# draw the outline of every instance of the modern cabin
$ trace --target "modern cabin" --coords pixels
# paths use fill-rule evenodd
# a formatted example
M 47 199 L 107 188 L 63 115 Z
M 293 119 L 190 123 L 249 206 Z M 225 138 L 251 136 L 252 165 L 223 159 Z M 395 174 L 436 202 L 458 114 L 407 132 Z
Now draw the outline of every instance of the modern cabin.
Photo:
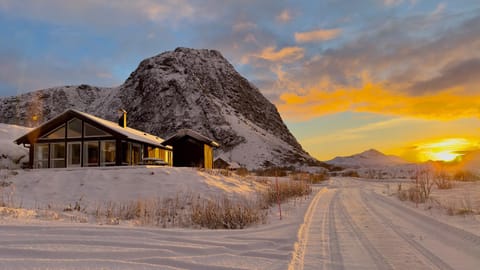
M 48 121 L 14 141 L 29 148 L 30 162 L 30 168 L 58 168 L 139 165 L 154 161 L 155 164 L 172 165 L 172 147 L 162 144 L 163 140 L 158 137 L 126 126 L 126 114 L 124 110 L 118 124 L 77 110 L 70 109 Z
M 162 144 L 172 146 L 175 152 L 173 159 L 173 166 L 180 167 L 194 167 L 212 169 L 213 167 L 213 149 L 220 146 L 218 143 L 209 138 L 189 129 L 182 129 L 164 141 Z

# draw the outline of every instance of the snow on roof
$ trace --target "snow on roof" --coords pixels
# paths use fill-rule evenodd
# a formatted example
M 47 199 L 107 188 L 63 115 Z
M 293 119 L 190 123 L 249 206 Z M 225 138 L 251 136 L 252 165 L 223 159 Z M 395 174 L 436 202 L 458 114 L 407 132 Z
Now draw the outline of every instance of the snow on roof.
M 159 146 L 165 148 L 171 148 L 162 144 L 164 140 L 157 136 L 138 130 L 128 127 L 120 127 L 117 123 L 103 119 L 93 115 L 73 109 L 69 109 L 52 119 L 44 123 L 38 127 L 29 132 L 15 141 L 18 145 L 22 139 L 28 135 L 47 126 L 53 122 L 58 118 L 63 116 L 69 113 L 86 118 L 93 122 L 97 123 L 98 125 L 103 126 L 115 133 L 125 136 L 129 139 L 154 145 Z
M 227 165 L 228 163 L 228 168 L 233 169 L 237 169 L 241 168 L 240 164 L 234 161 L 228 160 L 224 158 L 220 157 L 219 157 L 215 159 L 215 163 L 216 162 L 220 160 L 226 163 Z
M 151 144 L 165 146 L 162 144 L 164 140 L 157 136 L 138 130 L 128 127 L 122 127 L 117 124 L 119 123 L 112 122 L 92 115 L 87 113 L 72 109 L 69 111 L 73 111 L 101 125 L 105 126 L 114 131 L 120 134 L 124 135 L 133 140 L 139 141 Z
M 185 136 L 189 136 L 207 144 L 214 147 L 219 147 L 219 144 L 211 139 L 201 134 L 190 129 L 181 129 L 173 135 L 166 139 L 165 138 L 164 144 L 168 144 L 181 138 Z

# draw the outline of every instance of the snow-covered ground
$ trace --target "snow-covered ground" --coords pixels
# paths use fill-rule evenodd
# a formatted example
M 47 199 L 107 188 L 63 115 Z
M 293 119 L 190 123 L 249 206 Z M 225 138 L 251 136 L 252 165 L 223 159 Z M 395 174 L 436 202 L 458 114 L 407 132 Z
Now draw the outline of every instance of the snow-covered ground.
M 19 126 L 0 123 L 0 169 L 10 168 L 11 169 L 20 168 L 22 163 L 28 162 L 28 149 L 20 145 L 16 145 L 13 141 L 18 138 L 22 136 L 31 129 L 29 128 Z
M 192 192 L 204 197 L 229 196 L 252 196 L 262 186 L 257 182 L 247 178 L 221 176 L 189 168 L 147 167 L 125 168 L 66 169 L 56 170 L 49 169 L 24 171 L 20 169 L 18 175 L 11 175 L 7 180 L 11 185 L 2 189 L 7 195 L 13 192 L 15 203 L 25 207 L 34 206 L 33 210 L 24 209 L 0 208 L 0 269 L 285 269 L 289 262 L 292 248 L 296 239 L 296 232 L 308 202 L 304 197 L 282 205 L 282 221 L 276 208 L 272 208 L 266 224 L 253 225 L 243 230 L 208 230 L 204 229 L 143 227 L 131 222 L 121 222 L 117 225 L 73 219 L 68 218 L 70 211 L 59 217 L 45 218 L 37 208 L 61 208 L 68 204 L 73 204 L 81 199 L 83 204 L 109 200 L 115 202 L 154 197 L 166 197 L 175 196 L 180 192 Z
M 337 177 L 315 187 L 315 194 L 308 202 L 301 200 L 283 205 L 283 219 L 279 220 L 275 208 L 267 224 L 252 226 L 244 230 L 164 229 L 132 226 L 131 224 L 109 225 L 83 224 L 22 218 L 0 218 L 0 269 L 477 269 L 480 264 L 480 222 L 477 215 L 449 216 L 438 206 L 422 204 L 417 207 L 413 203 L 399 201 L 395 195 L 396 182 Z M 457 185 L 454 189 L 442 191 L 433 190 L 432 195 L 450 200 L 469 189 L 472 196 L 478 195 L 479 182 Z
M 17 170 L 15 175 L 9 176 L 5 181 L 11 184 L 3 189 L 4 192 L 13 191 L 13 204 L 29 208 L 44 208 L 48 206 L 53 208 L 62 209 L 69 204 L 73 205 L 77 202 L 86 205 L 93 205 L 106 202 L 125 202 L 136 200 L 162 198 L 172 198 L 180 194 L 200 194 L 204 197 L 220 196 L 224 195 L 233 196 L 245 196 L 254 195 L 257 190 L 262 187 L 256 181 L 235 177 L 226 177 L 222 175 L 198 170 L 194 168 L 181 168 L 149 166 L 145 167 L 116 167 L 47 169 Z
M 300 227 L 298 240 L 289 269 L 477 269 L 480 264 L 480 222 L 475 215 L 450 217 L 441 212 L 435 212 L 400 201 L 389 193 L 391 183 L 367 181 L 350 178 L 335 178 L 314 197 L 305 217 L 305 223 Z M 457 193 L 453 188 L 450 193 Z

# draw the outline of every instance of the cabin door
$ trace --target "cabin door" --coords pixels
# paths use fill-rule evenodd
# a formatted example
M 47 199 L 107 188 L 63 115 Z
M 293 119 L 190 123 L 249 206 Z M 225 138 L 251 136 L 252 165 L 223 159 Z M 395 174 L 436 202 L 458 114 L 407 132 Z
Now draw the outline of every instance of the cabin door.
M 67 167 L 80 167 L 81 165 L 81 143 L 79 142 L 70 142 L 68 143 L 67 152 Z

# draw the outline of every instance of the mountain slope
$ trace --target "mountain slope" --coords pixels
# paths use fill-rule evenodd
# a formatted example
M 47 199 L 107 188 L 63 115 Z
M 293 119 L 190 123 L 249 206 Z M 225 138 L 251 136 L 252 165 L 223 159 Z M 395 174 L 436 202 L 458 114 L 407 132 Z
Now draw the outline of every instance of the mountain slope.
M 166 52 L 142 61 L 137 68 L 121 86 L 113 88 L 102 88 L 85 85 L 58 87 L 12 97 L 0 98 L 0 122 L 30 126 L 34 126 L 53 117 L 68 108 L 74 108 L 115 122 L 119 108 L 124 108 L 128 113 L 127 120 L 129 126 L 163 137 L 168 137 L 181 128 L 191 128 L 221 143 L 221 148 L 217 151 L 217 155 L 251 168 L 255 168 L 265 164 L 272 164 L 280 166 L 312 164 L 321 164 L 317 160 L 308 155 L 290 132 L 283 122 L 275 106 L 266 99 L 257 88 L 240 75 L 234 68 L 218 51 L 178 48 L 174 51 Z
M 382 167 L 400 165 L 409 163 L 399 157 L 392 155 L 386 155 L 374 149 L 370 149 L 361 153 L 349 156 L 341 157 L 336 157 L 331 160 L 325 162 L 328 164 L 348 168 L 376 167 Z

